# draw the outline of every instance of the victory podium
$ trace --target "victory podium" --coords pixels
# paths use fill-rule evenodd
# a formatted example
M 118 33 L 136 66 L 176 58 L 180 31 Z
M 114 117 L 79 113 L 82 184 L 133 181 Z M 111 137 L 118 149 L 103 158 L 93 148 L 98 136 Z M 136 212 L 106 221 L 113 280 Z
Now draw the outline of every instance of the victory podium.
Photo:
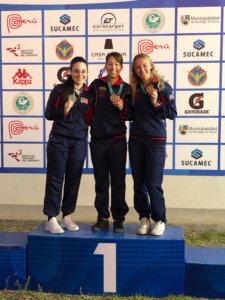
M 132 295 L 143 295 L 157 297 L 172 295 L 184 294 L 185 254 L 185 245 L 183 233 L 181 227 L 173 227 L 167 226 L 165 234 L 159 237 L 151 236 L 138 236 L 136 233 L 138 225 L 125 225 L 125 233 L 113 233 L 111 224 L 108 232 L 91 232 L 91 225 L 83 224 L 79 224 L 80 230 L 75 232 L 65 231 L 65 233 L 58 235 L 49 234 L 44 229 L 44 222 L 33 231 L 28 236 L 27 261 L 27 275 L 30 279 L 31 289 L 36 290 L 40 287 L 46 292 L 54 292 L 89 295 L 93 294 L 100 295 L 109 293 L 127 296 Z
M 17 283 L 21 285 L 25 284 L 27 278 L 26 267 L 26 257 L 27 239 L 28 233 L 22 232 L 0 232 L 0 290 L 7 289 L 13 290 L 14 289 L 18 289 Z
M 186 247 L 186 253 L 185 258 L 186 262 L 185 271 L 185 294 L 190 296 L 223 299 L 225 298 L 225 248 L 220 247 Z

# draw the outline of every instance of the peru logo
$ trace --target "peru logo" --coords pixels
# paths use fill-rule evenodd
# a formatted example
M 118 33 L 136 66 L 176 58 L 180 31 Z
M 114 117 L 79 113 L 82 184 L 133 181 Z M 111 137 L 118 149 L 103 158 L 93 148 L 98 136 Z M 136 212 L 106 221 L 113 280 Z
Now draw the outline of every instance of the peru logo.
M 148 39 L 143 39 L 138 42 L 138 53 L 150 54 L 151 53 L 155 50 L 159 50 L 161 49 L 163 50 L 170 49 L 169 45 L 167 43 L 165 44 L 154 44 L 154 42 L 152 40 Z
M 13 29 L 14 30 L 21 27 L 22 25 L 27 24 L 33 24 L 37 23 L 37 20 L 34 18 L 29 20 L 27 19 L 22 19 L 21 15 L 17 14 L 11 14 L 7 16 L 7 27 L 9 34 L 11 31 L 9 30 Z
M 206 71 L 202 68 L 200 66 L 196 66 L 188 72 L 188 80 L 190 83 L 191 84 L 195 86 L 199 86 L 203 85 L 206 81 L 207 77 Z
M 37 125 L 31 126 L 24 125 L 22 121 L 18 120 L 14 120 L 9 122 L 8 127 L 9 135 L 11 139 L 16 135 L 20 135 L 25 131 L 31 130 L 32 131 L 39 131 L 39 129 Z

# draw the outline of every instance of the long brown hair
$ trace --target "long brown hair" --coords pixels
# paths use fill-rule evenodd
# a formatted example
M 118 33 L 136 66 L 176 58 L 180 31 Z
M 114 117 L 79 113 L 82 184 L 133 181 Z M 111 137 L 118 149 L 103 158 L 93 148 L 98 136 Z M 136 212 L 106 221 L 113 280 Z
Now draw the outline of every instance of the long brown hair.
M 140 85 L 141 81 L 139 77 L 137 75 L 135 71 L 135 63 L 138 58 L 142 58 L 147 60 L 149 63 L 151 68 L 150 77 L 150 81 L 154 81 L 154 83 L 157 79 L 158 85 L 158 89 L 159 91 L 163 90 L 165 86 L 165 82 L 164 79 L 158 72 L 155 68 L 154 64 L 152 60 L 147 54 L 141 53 L 139 54 L 137 54 L 133 59 L 131 70 L 130 78 L 130 82 L 132 90 L 133 97 L 135 97 L 138 85 Z
M 64 84 L 63 89 L 63 93 L 62 97 L 64 102 L 66 102 L 68 99 L 68 95 L 69 95 L 73 94 L 74 90 L 74 83 L 71 75 L 70 74 Z M 79 56 L 77 56 L 72 59 L 70 63 L 70 71 L 72 71 L 73 65 L 79 62 L 82 62 L 86 64 L 87 70 L 88 68 L 88 66 L 86 61 L 83 57 Z

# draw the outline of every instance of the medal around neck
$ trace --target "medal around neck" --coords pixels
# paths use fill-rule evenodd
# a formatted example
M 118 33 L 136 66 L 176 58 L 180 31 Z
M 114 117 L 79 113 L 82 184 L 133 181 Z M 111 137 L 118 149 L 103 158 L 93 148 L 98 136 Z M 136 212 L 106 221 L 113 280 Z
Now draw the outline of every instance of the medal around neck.
M 117 100 L 118 99 L 118 95 L 115 94 L 111 94 L 110 96 L 110 100 L 113 102 Z
M 74 103 L 76 102 L 76 98 L 75 95 L 72 94 L 68 96 L 68 101 L 70 101 Z
M 148 84 L 145 89 L 146 89 L 146 92 L 151 95 L 153 93 L 154 87 L 152 84 Z

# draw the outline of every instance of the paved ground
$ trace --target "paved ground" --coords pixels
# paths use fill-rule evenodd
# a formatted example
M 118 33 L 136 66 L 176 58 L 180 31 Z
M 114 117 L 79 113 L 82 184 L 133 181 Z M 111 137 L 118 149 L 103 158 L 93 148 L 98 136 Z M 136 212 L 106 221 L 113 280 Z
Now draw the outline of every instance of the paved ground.
M 190 229 L 199 230 L 214 229 L 218 231 L 225 231 L 225 210 L 217 210 L 195 209 L 187 209 L 167 208 L 167 214 L 168 224 L 173 225 L 181 226 Z M 36 220 L 41 221 L 46 220 L 46 216 L 43 215 L 42 210 L 42 206 L 26 205 L 0 205 L 0 219 L 5 220 Z M 73 219 L 77 222 L 88 223 L 93 223 L 96 219 L 96 213 L 95 208 L 88 206 L 78 206 L 74 215 L 73 214 Z M 131 208 L 126 218 L 126 223 L 139 223 L 137 214 L 133 208 Z

